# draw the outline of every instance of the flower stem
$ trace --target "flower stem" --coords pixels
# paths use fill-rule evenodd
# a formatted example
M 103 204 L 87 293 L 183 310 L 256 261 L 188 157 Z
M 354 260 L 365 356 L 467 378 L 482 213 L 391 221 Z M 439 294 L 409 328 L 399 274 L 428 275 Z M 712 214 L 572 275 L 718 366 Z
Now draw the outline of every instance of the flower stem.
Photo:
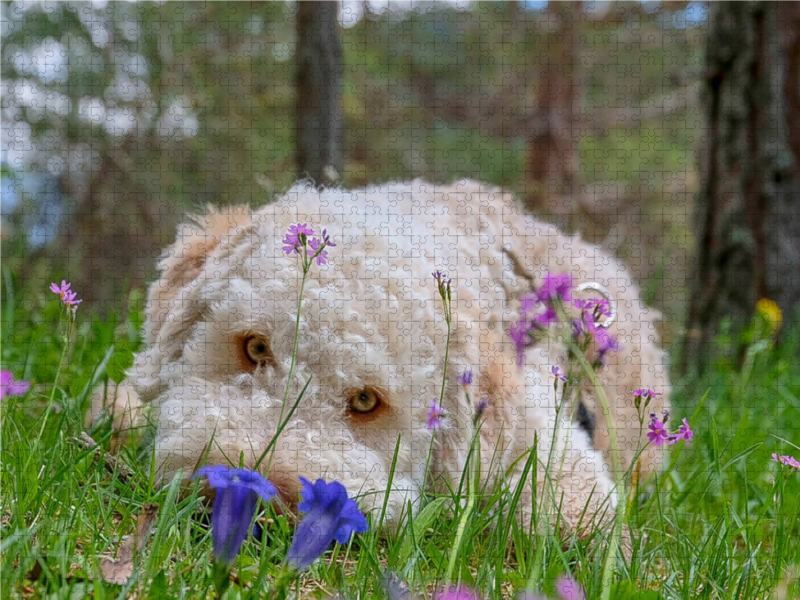
M 299 333 L 302 303 L 304 295 L 304 289 L 311 262 L 307 257 L 304 257 L 303 264 L 303 274 L 298 301 L 292 355 L 289 373 L 287 380 L 278 423 L 281 424 L 284 416 L 295 369 L 299 337 Z M 276 446 L 273 439 L 273 445 L 271 449 L 266 471 L 267 477 L 270 472 Z M 261 463 L 261 459 L 255 464 L 256 470 Z M 274 437 L 277 437 L 280 432 L 279 430 Z
M 230 577 L 231 573 L 231 567 L 223 563 L 219 563 L 215 561 L 212 568 L 214 585 L 218 598 L 222 598 L 225 593 L 230 586 L 231 581 Z
M 470 452 L 467 458 L 467 476 L 468 496 L 467 503 L 459 521 L 455 538 L 451 552 L 447 571 L 445 581 L 452 582 L 452 577 L 454 572 L 459 551 L 461 545 L 465 534 L 467 525 L 475 506 L 478 489 L 480 484 L 479 480 L 480 476 L 479 464 L 480 458 L 480 430 L 478 427 L 473 435 Z
M 443 379 L 440 393 L 439 406 L 443 408 L 443 399 L 446 386 L 449 356 L 449 351 L 451 336 L 451 321 L 448 304 L 445 300 L 445 314 L 447 326 L 447 333 L 445 355 L 445 359 L 443 369 Z M 434 450 L 435 429 L 432 433 L 430 447 L 426 463 L 423 481 L 423 487 L 427 485 L 428 476 L 431 458 Z
M 284 564 L 284 565 L 276 581 L 271 595 L 269 596 L 274 600 L 285 600 L 288 596 L 290 587 L 297 577 L 297 572 Z
M 609 439 L 612 453 L 613 467 L 618 497 L 614 524 L 608 550 L 603 567 L 601 586 L 602 591 L 601 600 L 609 600 L 611 596 L 611 581 L 614 565 L 619 547 L 626 504 L 624 500 L 624 482 L 619 451 L 616 427 L 613 414 L 603 388 L 602 384 L 583 353 L 579 351 L 578 347 L 572 339 L 568 337 L 568 343 L 593 385 L 606 415 L 609 431 Z
M 548 453 L 542 488 L 542 497 L 539 506 L 540 513 L 544 518 L 539 518 L 539 526 L 532 542 L 536 544 L 536 549 L 533 562 L 526 586 L 526 591 L 532 595 L 536 590 L 535 580 L 539 575 L 544 563 L 544 554 L 546 533 L 550 526 L 549 512 L 551 500 L 552 506 L 557 507 L 557 500 L 554 481 L 560 481 L 566 452 L 562 452 L 558 473 L 554 479 L 551 474 L 551 469 L 554 450 L 558 442 L 558 434 L 560 429 L 561 413 L 572 389 L 569 383 L 572 379 L 571 370 L 569 380 L 564 383 L 560 403 L 557 399 L 554 431 L 551 444 Z M 555 389 L 557 394 L 557 378 Z M 565 440 L 565 447 L 569 441 Z M 566 433 L 569 435 L 569 428 Z
M 72 328 L 72 318 L 69 313 L 69 308 L 65 312 L 67 320 L 66 326 L 62 331 L 62 350 L 59 362 L 57 367 L 54 384 L 53 384 L 43 418 L 42 424 L 40 428 L 37 440 L 41 440 L 53 405 L 56 390 L 68 348 L 68 344 Z
M 447 333 L 445 355 L 445 359 L 443 369 L 443 378 L 439 402 L 440 406 L 443 406 L 443 402 L 444 396 L 447 380 L 447 376 L 449 357 L 449 351 L 451 336 L 451 327 L 450 318 L 447 321 Z

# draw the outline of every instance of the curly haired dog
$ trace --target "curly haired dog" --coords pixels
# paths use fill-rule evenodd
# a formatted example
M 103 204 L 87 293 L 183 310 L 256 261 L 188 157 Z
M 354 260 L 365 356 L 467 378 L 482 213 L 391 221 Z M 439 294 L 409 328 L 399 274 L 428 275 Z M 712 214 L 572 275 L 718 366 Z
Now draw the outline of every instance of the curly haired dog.
M 325 227 L 338 246 L 329 249 L 329 263 L 311 268 L 303 296 L 295 372 L 290 384 L 290 403 L 310 380 L 303 400 L 278 440 L 268 476 L 287 505 L 297 503 L 299 476 L 340 480 L 351 493 L 361 493 L 363 508 L 383 507 L 396 447 L 397 458 L 388 495 L 386 521 L 396 524 L 409 501 L 416 508 L 424 487 L 458 489 L 473 432 L 474 410 L 455 377 L 469 366 L 476 376 L 471 399 L 489 398 L 481 433 L 483 476 L 516 487 L 523 471 L 524 457 L 538 438 L 539 470 L 552 442 L 556 411 L 551 366 L 565 366 L 566 347 L 555 339 L 528 347 L 522 367 L 508 331 L 519 316 L 520 296 L 541 283 L 546 272 L 568 272 L 577 283 L 596 282 L 608 289 L 618 305 L 618 316 L 610 331 L 622 342 L 620 351 L 608 355 L 601 373 L 618 433 L 623 466 L 628 467 L 643 436 L 629 390 L 650 386 L 664 393 L 651 410 L 666 408 L 669 389 L 666 361 L 654 324 L 658 312 L 645 307 L 628 272 L 619 261 L 600 248 L 564 234 L 524 213 L 510 194 L 469 180 L 440 187 L 417 180 L 352 190 L 320 190 L 298 183 L 274 203 L 254 211 L 246 207 L 214 209 L 182 226 L 159 263 L 161 277 L 150 286 L 144 330 L 146 348 L 137 355 L 125 383 L 109 388 L 118 430 L 132 424 L 140 407 L 151 405 L 158 427 L 154 453 L 164 478 L 189 477 L 207 452 L 207 464 L 254 464 L 276 432 L 291 363 L 302 271 L 299 257 L 283 253 L 281 241 L 291 223 L 307 223 L 318 231 Z M 588 501 L 591 515 L 613 492 L 608 418 L 588 387 L 582 395 L 583 415 L 595 421 L 594 439 L 576 422 L 561 424 L 558 449 L 565 456 L 557 485 L 567 523 L 576 524 Z M 445 420 L 434 438 L 427 482 L 425 474 L 433 434 L 425 424 L 431 399 L 439 397 L 445 357 L 446 326 L 432 271 L 441 269 L 452 277 L 454 319 L 444 400 Z M 649 449 L 640 459 L 643 474 L 658 469 L 662 459 L 659 449 Z M 531 477 L 525 485 L 522 505 L 531 507 Z M 94 414 L 103 409 L 103 394 L 95 395 Z

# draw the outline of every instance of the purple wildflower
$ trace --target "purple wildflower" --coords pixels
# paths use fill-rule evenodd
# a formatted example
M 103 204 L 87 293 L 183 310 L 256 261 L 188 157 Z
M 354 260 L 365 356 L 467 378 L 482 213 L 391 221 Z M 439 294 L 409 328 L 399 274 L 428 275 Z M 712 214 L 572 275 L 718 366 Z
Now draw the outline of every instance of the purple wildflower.
M 267 503 L 277 494 L 277 489 L 258 472 L 242 469 L 232 469 L 223 465 L 202 467 L 191 478 L 207 477 L 210 486 L 217 490 L 211 518 L 213 545 L 215 559 L 228 565 L 232 564 L 249 532 L 249 528 L 255 512 L 259 496 Z
M 538 327 L 543 329 L 547 327 L 549 324 L 558 322 L 557 314 L 554 307 L 550 305 L 546 309 L 543 313 L 539 313 L 533 317 L 533 324 Z
M 567 381 L 567 377 L 563 374 L 558 366 L 554 365 L 553 365 L 551 369 L 552 374 L 558 379 L 566 383 Z
M 784 455 L 780 456 L 776 453 L 772 453 L 772 460 L 779 463 L 792 468 L 800 470 L 800 463 L 797 459 L 792 456 L 788 455 Z
M 580 585 L 573 579 L 569 577 L 560 577 L 555 582 L 555 591 L 562 600 L 586 600 L 586 596 L 584 591 Z
M 654 390 L 647 388 L 640 388 L 633 391 L 627 392 L 630 394 L 636 396 L 645 397 L 649 397 L 653 398 L 664 394 L 656 392 Z
M 467 387 L 471 385 L 473 380 L 473 371 L 468 367 L 465 371 L 457 376 L 457 380 L 462 386 Z
M 445 412 L 438 399 L 431 399 L 430 407 L 427 414 L 427 426 L 429 430 L 434 431 L 438 430 L 442 424 L 442 418 Z
M 667 442 L 669 438 L 668 433 L 663 422 L 657 418 L 656 413 L 651 413 L 650 417 L 651 419 L 649 426 L 648 439 L 656 446 L 660 446 Z
M 532 327 L 531 323 L 528 321 L 523 319 L 513 324 L 512 325 L 509 331 L 509 335 L 514 343 L 517 351 L 518 359 L 518 363 L 521 367 L 524 362 L 524 355 L 528 334 Z
M 313 237 L 308 240 L 308 245 L 312 252 L 311 251 L 312 256 L 314 255 L 323 243 L 319 238 Z M 327 263 L 327 251 L 323 249 L 317 254 L 316 259 L 318 266 L 320 266 Z
M 481 600 L 479 595 L 475 592 L 464 586 L 453 586 L 448 589 L 439 593 L 434 596 L 434 600 Z
M 66 282 L 65 280 L 62 280 L 60 287 L 55 283 L 51 283 L 50 288 L 51 291 L 56 294 L 59 295 L 62 300 L 64 299 L 66 293 L 70 290 L 71 284 Z
M 552 302 L 557 299 L 565 302 L 569 302 L 571 298 L 571 291 L 573 287 L 573 281 L 571 276 L 567 273 L 555 274 L 548 273 L 545 277 L 544 281 L 538 292 L 538 299 L 542 302 Z
M 531 292 L 522 296 L 520 302 L 520 312 L 523 314 L 527 314 L 531 312 L 535 306 L 540 303 L 538 295 L 536 292 Z
M 299 511 L 307 513 L 297 528 L 287 555 L 287 563 L 296 570 L 301 570 L 306 568 L 322 555 L 334 540 L 342 544 L 347 543 L 353 533 L 365 533 L 368 529 L 367 520 L 359 510 L 355 501 L 349 498 L 345 487 L 339 482 L 326 483 L 323 479 L 318 479 L 314 484 L 300 476 L 303 487 L 302 496 L 303 501 L 298 506 Z
M 77 306 L 82 303 L 82 299 L 76 299 L 76 292 L 72 291 L 68 291 L 64 296 L 64 303 L 68 308 L 74 312 L 77 310 Z
M 24 395 L 30 387 L 30 382 L 26 381 L 14 381 L 13 374 L 7 370 L 2 370 L 0 373 L 0 400 L 8 397 Z
M 322 237 L 322 241 L 329 247 L 336 247 L 337 245 L 331 241 L 329 236 L 327 233 L 327 229 L 323 229 Z
M 576 340 L 583 334 L 583 326 L 580 320 L 575 320 L 572 322 L 573 330 L 573 339 Z
M 674 439 L 671 440 L 671 444 L 681 440 L 688 442 L 693 438 L 694 434 L 690 427 L 687 418 L 682 418 L 682 424 L 679 429 L 678 433 L 674 435 Z
M 77 293 L 71 290 L 71 284 L 67 282 L 63 279 L 60 286 L 55 283 L 51 283 L 49 290 L 58 295 L 67 308 L 75 312 L 78 305 L 83 301 L 80 299 L 76 299 Z
M 605 354 L 611 351 L 619 351 L 621 347 L 616 338 L 605 329 L 601 328 L 597 328 L 594 332 L 594 335 L 597 346 L 598 356 L 598 360 L 602 361 Z
M 307 241 L 308 237 L 314 235 L 314 231 L 306 224 L 301 224 L 297 223 L 289 226 L 289 228 L 282 242 L 284 244 L 283 251 L 288 255 L 295 253 L 300 254 L 300 247 L 304 246 L 304 241 Z
M 476 416 L 475 414 L 476 419 L 479 419 L 489 407 L 489 401 L 488 397 L 483 397 L 478 403 L 476 407 Z
M 449 287 L 452 280 L 447 278 L 447 275 L 438 270 L 432 273 L 432 274 L 437 283 L 440 288 Z
M 610 304 L 608 300 L 604 299 L 589 299 L 585 300 L 577 299 L 573 301 L 573 306 L 591 314 L 593 316 L 604 316 L 608 317 L 611 316 Z

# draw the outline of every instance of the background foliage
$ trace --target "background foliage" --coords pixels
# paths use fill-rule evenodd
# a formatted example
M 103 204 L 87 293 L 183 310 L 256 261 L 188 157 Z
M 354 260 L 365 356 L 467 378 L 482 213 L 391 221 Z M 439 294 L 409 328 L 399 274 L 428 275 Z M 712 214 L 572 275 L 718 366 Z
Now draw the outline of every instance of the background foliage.
M 541 99 L 543 70 L 570 63 L 571 117 L 557 134 L 568 141 L 572 177 L 568 187 L 553 184 L 548 204 L 535 206 L 545 217 L 620 252 L 645 286 L 647 298 L 668 313 L 666 337 L 673 338 L 682 315 L 697 155 L 702 139 L 698 94 L 705 27 L 705 7 L 700 3 L 420 3 L 383 6 L 346 1 L 341 10 L 344 62 L 345 157 L 341 183 L 348 187 L 417 176 L 439 183 L 467 176 L 509 187 L 527 202 L 531 196 L 526 157 L 546 122 Z M 179 217 L 208 203 L 265 203 L 295 180 L 294 4 L 278 2 L 93 3 L 3 2 L 3 236 L 6 257 L 19 259 L 26 277 L 39 287 L 56 260 L 102 310 L 153 276 L 154 257 L 171 240 Z

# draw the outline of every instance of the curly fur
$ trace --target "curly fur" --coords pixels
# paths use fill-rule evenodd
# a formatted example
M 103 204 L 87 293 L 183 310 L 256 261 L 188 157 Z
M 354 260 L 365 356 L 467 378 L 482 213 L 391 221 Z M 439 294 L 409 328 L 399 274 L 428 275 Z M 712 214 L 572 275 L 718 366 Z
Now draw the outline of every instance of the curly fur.
M 570 273 L 578 283 L 592 280 L 605 286 L 618 302 L 619 316 L 611 331 L 623 343 L 622 351 L 610 355 L 601 373 L 619 436 L 624 467 L 631 462 L 642 434 L 629 390 L 650 386 L 666 393 L 652 409 L 666 408 L 669 389 L 666 360 L 653 322 L 660 314 L 644 306 L 626 268 L 609 253 L 527 215 L 509 194 L 469 180 L 439 187 L 418 180 L 347 191 L 333 188 L 321 192 L 301 181 L 276 202 L 253 212 L 246 207 L 215 209 L 183 226 L 159 263 L 161 278 L 150 286 L 144 331 L 147 348 L 138 354 L 125 387 L 125 397 L 153 407 L 158 424 L 155 457 L 166 479 L 179 472 L 188 478 L 206 451 L 209 464 L 237 463 L 241 454 L 251 466 L 275 433 L 290 366 L 301 273 L 299 258 L 282 253 L 280 240 L 291 223 L 307 222 L 318 231 L 326 227 L 337 243 L 326 266 L 313 266 L 305 288 L 296 368 L 289 397 L 293 401 L 310 378 L 306 395 L 278 441 L 270 476 L 288 503 L 297 498 L 297 475 L 340 480 L 352 493 L 362 492 L 364 508 L 382 508 L 396 445 L 400 446 L 387 506 L 387 523 L 396 524 L 409 501 L 416 508 L 422 489 L 432 481 L 439 489 L 458 489 L 473 429 L 473 411 L 455 377 L 468 366 L 477 373 L 472 398 L 490 398 L 482 433 L 483 477 L 516 485 L 522 473 L 522 458 L 538 438 L 540 458 L 549 451 L 556 418 L 550 366 L 565 363 L 565 347 L 555 341 L 531 347 L 521 368 L 507 330 L 519 316 L 519 296 L 540 283 L 546 271 Z M 610 494 L 614 502 L 607 417 L 588 388 L 582 399 L 597 422 L 594 442 L 576 423 L 561 423 L 558 451 L 564 453 L 563 469 L 557 482 L 567 520 L 576 523 L 587 502 L 596 511 Z M 453 331 L 444 404 L 449 419 L 435 437 L 430 482 L 423 481 L 432 436 L 425 423 L 429 401 L 439 395 L 444 363 L 446 327 L 431 271 L 446 270 L 453 279 Z M 387 403 L 373 415 L 353 415 L 346 410 L 346 394 L 367 384 L 386 390 Z M 241 338 L 254 332 L 268 337 L 274 361 L 251 372 L 242 362 Z M 663 455 L 656 448 L 641 457 L 643 473 L 658 470 Z

